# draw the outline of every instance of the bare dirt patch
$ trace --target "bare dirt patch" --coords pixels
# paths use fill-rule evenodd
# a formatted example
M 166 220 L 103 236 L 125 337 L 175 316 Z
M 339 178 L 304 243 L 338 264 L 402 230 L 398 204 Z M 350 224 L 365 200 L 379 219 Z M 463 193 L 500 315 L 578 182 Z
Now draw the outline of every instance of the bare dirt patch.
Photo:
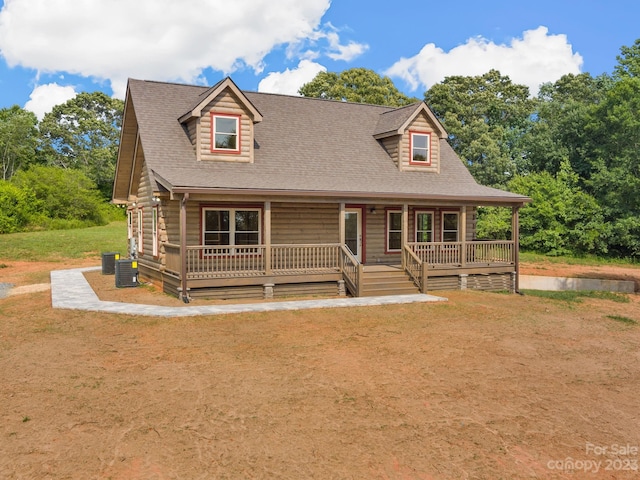
M 619 479 L 636 478 L 640 435 L 637 392 L 640 381 L 640 325 L 622 323 L 611 316 L 640 320 L 640 299 L 631 294 L 629 304 L 587 298 L 581 303 L 568 303 L 526 296 L 471 292 L 445 292 L 450 301 L 444 303 L 165 319 L 51 309 L 49 293 L 41 292 L 0 299 L 0 478 L 97 478 L 130 479 L 206 478 L 500 479 L 541 478 Z M 164 296 L 144 288 L 116 290 L 123 295 Z M 574 466 L 600 465 L 598 472 L 567 471 L 571 458 Z

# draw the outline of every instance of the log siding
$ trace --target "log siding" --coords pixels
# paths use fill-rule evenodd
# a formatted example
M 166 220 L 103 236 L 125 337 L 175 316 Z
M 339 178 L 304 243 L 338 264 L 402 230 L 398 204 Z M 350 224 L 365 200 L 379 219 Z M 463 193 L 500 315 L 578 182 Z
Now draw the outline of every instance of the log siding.
M 199 139 L 191 137 L 195 143 L 199 160 L 206 161 L 223 161 L 247 163 L 253 163 L 254 159 L 253 144 L 253 124 L 248 112 L 236 96 L 228 91 L 224 91 L 213 100 L 208 106 L 204 108 L 198 122 L 197 130 Z M 221 152 L 215 150 L 213 142 L 212 114 L 239 116 L 239 130 L 238 135 L 240 143 L 240 152 Z
M 400 159 L 399 161 L 400 169 L 404 171 L 424 171 L 440 173 L 440 147 L 438 134 L 428 118 L 423 112 L 413 120 L 402 136 L 400 144 Z M 430 165 L 421 165 L 411 162 L 411 133 L 424 133 L 430 135 L 430 154 L 431 160 Z

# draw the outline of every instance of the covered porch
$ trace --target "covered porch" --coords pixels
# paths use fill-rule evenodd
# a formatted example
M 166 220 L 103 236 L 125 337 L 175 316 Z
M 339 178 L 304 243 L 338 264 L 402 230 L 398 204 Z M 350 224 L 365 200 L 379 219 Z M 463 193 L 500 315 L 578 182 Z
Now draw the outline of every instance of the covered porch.
M 304 294 L 361 296 L 426 292 L 431 290 L 468 288 L 518 291 L 518 207 L 512 207 L 512 223 L 513 239 L 496 241 L 467 240 L 467 205 L 454 209 L 458 218 L 458 241 L 415 241 L 417 227 L 410 225 L 410 213 L 425 208 L 407 203 L 387 207 L 397 213 L 402 225 L 398 232 L 399 250 L 388 255 L 388 261 L 367 261 L 367 251 L 373 249 L 372 244 L 390 234 L 374 226 L 381 223 L 379 218 L 374 221 L 375 207 L 364 203 L 357 208 L 343 201 L 336 205 L 338 242 L 323 242 L 320 234 L 318 243 L 272 243 L 273 235 L 272 201 L 261 201 L 261 242 L 249 245 L 187 245 L 189 194 L 185 194 L 181 200 L 180 215 L 181 231 L 180 242 L 166 242 L 161 245 L 164 256 L 163 279 L 164 289 L 188 302 L 192 297 L 205 296 L 215 291 L 236 292 L 238 296 L 269 298 L 280 295 L 297 295 Z M 355 231 L 350 225 L 352 212 L 359 210 L 363 218 Z

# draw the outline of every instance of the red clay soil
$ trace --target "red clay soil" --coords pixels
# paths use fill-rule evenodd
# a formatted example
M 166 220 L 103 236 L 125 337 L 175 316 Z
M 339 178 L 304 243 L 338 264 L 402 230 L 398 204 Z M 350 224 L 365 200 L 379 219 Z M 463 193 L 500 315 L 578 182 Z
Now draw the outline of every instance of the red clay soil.
M 513 295 L 469 291 L 443 292 L 448 302 L 389 306 L 175 318 L 170 319 L 52 309 L 48 291 L 0 298 L 0 479 L 307 479 L 638 479 L 640 436 L 638 389 L 640 385 L 640 295 L 628 295 L 626 303 L 588 297 L 579 303 Z M 22 285 L 47 281 L 47 270 L 84 265 L 15 263 L 2 260 L 0 281 Z M 125 300 L 175 301 L 150 288 L 114 289 Z

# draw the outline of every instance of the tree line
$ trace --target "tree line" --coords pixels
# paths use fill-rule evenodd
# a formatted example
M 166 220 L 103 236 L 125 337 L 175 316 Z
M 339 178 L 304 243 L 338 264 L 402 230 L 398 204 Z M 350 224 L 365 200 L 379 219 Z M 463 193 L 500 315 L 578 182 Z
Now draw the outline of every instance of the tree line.
M 565 75 L 556 82 L 544 84 L 535 98 L 531 97 L 528 87 L 516 84 L 495 69 L 479 76 L 450 76 L 426 91 L 423 98 L 447 131 L 451 145 L 479 183 L 529 196 L 533 201 L 521 210 L 520 242 L 523 249 L 553 255 L 589 255 L 636 258 L 640 252 L 640 38 L 633 45 L 621 47 L 613 73 L 593 77 L 588 73 Z M 302 95 L 331 99 L 401 106 L 420 100 L 405 96 L 388 80 L 367 69 L 353 69 L 341 73 L 323 72 L 299 90 Z M 510 211 L 498 208 L 480 208 L 477 232 L 482 239 L 505 239 L 511 237 Z
M 123 102 L 109 97 L 101 92 L 80 94 L 63 104 L 56 106 L 39 121 L 33 113 L 16 106 L 0 109 L 0 234 L 27 230 L 71 228 L 104 224 L 113 219 L 122 217 L 122 212 L 109 204 L 113 183 L 123 109 Z
M 613 73 L 593 77 L 588 73 L 566 75 L 555 82 L 542 85 L 537 96 L 531 97 L 528 87 L 516 84 L 495 69 L 479 76 L 451 76 L 428 89 L 421 100 L 400 93 L 391 80 L 363 67 L 337 72 L 322 72 L 298 91 L 303 96 L 401 107 L 424 99 L 448 132 L 451 145 L 479 183 L 529 196 L 533 201 L 521 209 L 520 240 L 523 249 L 551 255 L 589 255 L 636 258 L 640 251 L 640 38 L 633 45 L 621 47 Z M 16 106 L 0 110 L 0 150 L 2 174 L 0 181 L 0 233 L 38 227 L 51 228 L 103 222 L 109 217 L 108 203 L 113 182 L 123 107 L 122 102 L 98 92 L 82 94 L 52 110 L 39 123 L 33 114 Z M 502 208 L 480 208 L 478 222 L 478 237 L 488 239 L 510 239 L 510 211 Z

